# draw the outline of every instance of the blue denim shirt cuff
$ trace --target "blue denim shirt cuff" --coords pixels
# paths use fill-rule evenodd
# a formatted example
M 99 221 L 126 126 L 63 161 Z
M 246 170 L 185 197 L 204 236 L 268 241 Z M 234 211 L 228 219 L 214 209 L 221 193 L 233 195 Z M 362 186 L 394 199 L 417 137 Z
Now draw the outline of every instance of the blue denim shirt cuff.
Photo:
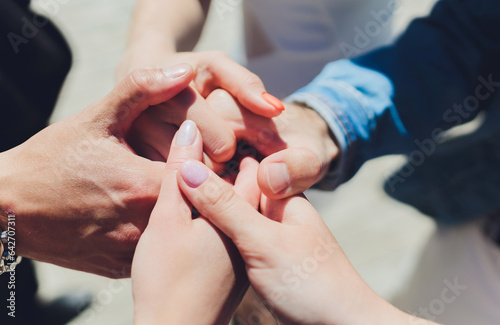
M 362 67 L 350 60 L 340 60 L 327 65 L 320 74 L 308 85 L 286 98 L 284 101 L 302 103 L 315 110 L 328 124 L 335 138 L 340 151 L 340 156 L 332 165 L 327 175 L 316 187 L 331 190 L 351 178 L 363 163 L 367 160 L 388 152 L 401 146 L 406 130 L 402 123 L 392 100 L 394 88 L 390 79 L 377 71 Z
M 335 139 L 334 139 L 339 149 L 339 155 L 336 160 L 332 162 L 329 170 L 324 178 L 314 186 L 323 190 L 333 190 L 345 181 L 345 175 L 347 175 L 347 169 L 349 165 L 348 161 L 352 159 L 352 155 L 349 157 L 349 149 L 354 140 L 353 128 L 344 112 L 337 103 L 320 92 L 309 92 L 301 90 L 287 97 L 284 102 L 293 102 L 306 105 L 308 107 L 315 110 L 325 121 L 329 127 Z

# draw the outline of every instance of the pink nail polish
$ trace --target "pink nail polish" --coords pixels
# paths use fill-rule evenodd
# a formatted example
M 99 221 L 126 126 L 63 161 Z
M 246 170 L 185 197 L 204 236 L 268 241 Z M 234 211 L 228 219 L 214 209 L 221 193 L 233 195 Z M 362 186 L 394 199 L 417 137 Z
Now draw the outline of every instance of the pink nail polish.
M 189 120 L 187 120 L 183 122 L 176 135 L 176 138 L 175 145 L 180 146 L 188 146 L 193 144 L 196 138 L 197 133 L 197 129 L 196 125 L 193 121 Z
M 199 187 L 202 184 L 208 179 L 209 175 L 205 167 L 201 162 L 195 161 L 188 161 L 183 164 L 181 170 L 181 174 L 183 179 L 190 187 L 195 188 Z

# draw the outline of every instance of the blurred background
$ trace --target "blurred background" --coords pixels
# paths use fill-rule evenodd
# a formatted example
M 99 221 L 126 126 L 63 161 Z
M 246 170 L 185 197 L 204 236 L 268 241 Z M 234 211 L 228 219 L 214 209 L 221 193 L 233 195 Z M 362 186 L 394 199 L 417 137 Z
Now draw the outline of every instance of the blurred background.
M 422 252 L 436 228 L 432 220 L 411 206 L 403 204 L 389 197 L 383 189 L 385 181 L 407 161 L 402 156 L 388 156 L 368 162 L 352 180 L 331 194 L 312 190 L 307 195 L 329 226 L 357 270 L 375 291 L 390 301 L 397 302 L 398 297 L 412 277 L 414 271 L 420 260 Z M 51 17 L 69 42 L 75 60 L 50 121 L 55 122 L 76 113 L 111 90 L 115 83 L 114 76 L 115 68 L 125 49 L 128 29 L 134 4 L 134 0 L 53 0 L 57 4 Z M 132 324 L 133 305 L 130 280 L 112 280 L 37 262 L 36 269 L 39 280 L 39 295 L 42 300 L 49 301 L 69 292 L 89 292 L 94 297 L 91 306 L 70 323 L 76 325 L 90 324 L 105 325 Z M 229 1 L 234 9 L 220 17 L 213 9 L 196 50 L 218 49 L 226 52 L 239 62 L 244 62 L 242 46 L 242 18 L 241 1 Z M 391 21 L 389 41 L 405 28 L 411 19 L 427 14 L 435 0 L 406 0 Z M 46 0 L 34 0 L 31 4 L 42 13 Z

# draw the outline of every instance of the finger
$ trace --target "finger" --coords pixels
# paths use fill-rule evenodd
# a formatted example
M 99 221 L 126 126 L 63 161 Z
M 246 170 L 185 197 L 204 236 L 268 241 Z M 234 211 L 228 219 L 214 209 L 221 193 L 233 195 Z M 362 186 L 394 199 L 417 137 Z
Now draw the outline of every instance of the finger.
M 260 238 L 272 232 L 274 226 L 273 222 L 264 217 L 250 204 L 236 194 L 231 185 L 224 181 L 202 164 L 196 161 L 188 161 L 183 166 L 178 176 L 179 185 L 182 191 L 187 198 L 205 218 L 209 219 L 210 221 L 234 241 L 237 246 L 239 242 L 248 242 L 255 238 Z
M 205 98 L 216 88 L 221 88 L 226 90 L 234 96 L 246 108 L 259 115 L 267 117 L 274 117 L 280 115 L 285 108 L 281 101 L 266 92 L 263 82 L 259 77 L 231 59 L 229 56 L 221 52 L 208 52 L 205 56 L 207 63 L 202 74 L 198 72 L 194 82 L 199 90 Z
M 226 164 L 224 163 L 219 163 L 214 161 L 205 153 L 204 152 L 202 162 L 215 173 L 220 176 L 221 175 L 226 172 Z
M 242 198 L 248 202 L 251 206 L 257 210 L 259 206 L 259 202 L 261 197 L 261 192 L 257 182 L 257 174 L 259 163 L 254 159 L 250 157 L 246 157 L 241 161 L 240 166 L 240 170 L 236 179 L 234 187 L 234 191 Z
M 313 226 L 311 225 L 323 226 L 324 222 L 312 205 L 303 194 L 297 194 L 285 199 L 275 200 L 270 199 L 264 196 L 262 197 L 261 208 L 262 214 L 270 219 L 285 224 L 306 225 Z
M 170 99 L 186 88 L 193 79 L 194 73 L 190 65 L 186 64 L 180 64 L 163 69 L 145 70 L 136 70 L 130 74 L 123 80 L 103 99 L 93 106 L 100 123 L 105 125 L 116 132 L 126 133 L 135 119 L 145 110 L 150 106 L 159 104 Z
M 151 160 L 165 162 L 168 157 L 172 140 L 178 129 L 176 125 L 169 124 L 153 119 L 152 118 L 151 114 L 143 114 L 133 123 L 131 130 L 127 135 L 126 141 L 135 152 L 137 154 Z
M 320 180 L 327 172 L 328 166 L 322 164 L 317 155 L 312 151 L 306 148 L 291 148 L 280 151 L 269 156 L 262 161 L 259 167 L 258 176 L 258 183 L 263 193 L 270 198 L 275 199 L 279 199 L 291 196 L 291 195 L 303 192 Z
M 186 221 L 191 220 L 191 211 L 188 204 L 183 198 L 180 192 L 177 182 L 177 172 L 186 161 L 200 161 L 202 158 L 202 140 L 201 135 L 193 121 L 187 120 L 181 126 L 173 139 L 165 170 L 163 175 L 161 188 L 158 200 L 151 218 L 152 219 L 157 217 L 162 218 L 164 215 L 177 214 L 180 208 L 180 219 Z
M 230 159 L 234 154 L 236 147 L 236 139 L 233 131 L 227 124 L 211 107 L 203 97 L 196 91 L 189 87 L 184 90 L 169 101 L 156 106 L 151 109 L 151 114 L 155 114 L 156 118 L 168 123 L 179 125 L 186 119 L 190 119 L 196 123 L 203 137 L 205 151 L 215 162 L 224 162 Z
M 216 89 L 206 98 L 210 105 L 216 112 L 220 116 L 221 116 L 232 129 L 238 140 L 243 140 L 250 144 L 261 153 L 265 155 L 271 154 L 279 150 L 286 148 L 286 143 L 280 138 L 277 127 L 272 119 L 260 116 L 253 113 L 241 106 L 232 95 L 226 91 L 221 89 Z

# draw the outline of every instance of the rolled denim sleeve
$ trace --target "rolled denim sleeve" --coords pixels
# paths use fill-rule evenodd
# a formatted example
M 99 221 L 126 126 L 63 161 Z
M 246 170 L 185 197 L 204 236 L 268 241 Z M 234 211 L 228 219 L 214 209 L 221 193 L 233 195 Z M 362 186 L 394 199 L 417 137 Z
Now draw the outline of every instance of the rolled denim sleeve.
M 318 112 L 329 125 L 342 154 L 318 188 L 332 189 L 350 178 L 366 160 L 385 154 L 410 152 L 423 139 L 427 139 L 438 131 L 442 131 L 471 120 L 479 111 L 488 107 L 499 96 L 500 65 L 498 61 L 500 54 L 500 3 L 488 0 L 443 0 L 438 2 L 429 17 L 415 20 L 395 44 L 351 60 L 342 60 L 328 64 L 321 73 L 310 84 L 291 95 L 285 100 L 305 104 Z
M 340 150 L 340 157 L 323 181 L 316 186 L 322 189 L 333 189 L 337 186 L 351 177 L 367 159 L 384 154 L 384 141 L 391 139 L 391 152 L 398 151 L 397 147 L 405 148 L 407 132 L 399 117 L 392 100 L 394 89 L 390 79 L 386 76 L 376 71 L 362 67 L 349 60 L 341 60 L 327 65 L 321 73 L 308 85 L 288 97 L 285 101 L 301 103 L 315 110 L 328 124 L 336 140 Z M 377 132 L 380 128 L 384 129 L 384 133 Z

